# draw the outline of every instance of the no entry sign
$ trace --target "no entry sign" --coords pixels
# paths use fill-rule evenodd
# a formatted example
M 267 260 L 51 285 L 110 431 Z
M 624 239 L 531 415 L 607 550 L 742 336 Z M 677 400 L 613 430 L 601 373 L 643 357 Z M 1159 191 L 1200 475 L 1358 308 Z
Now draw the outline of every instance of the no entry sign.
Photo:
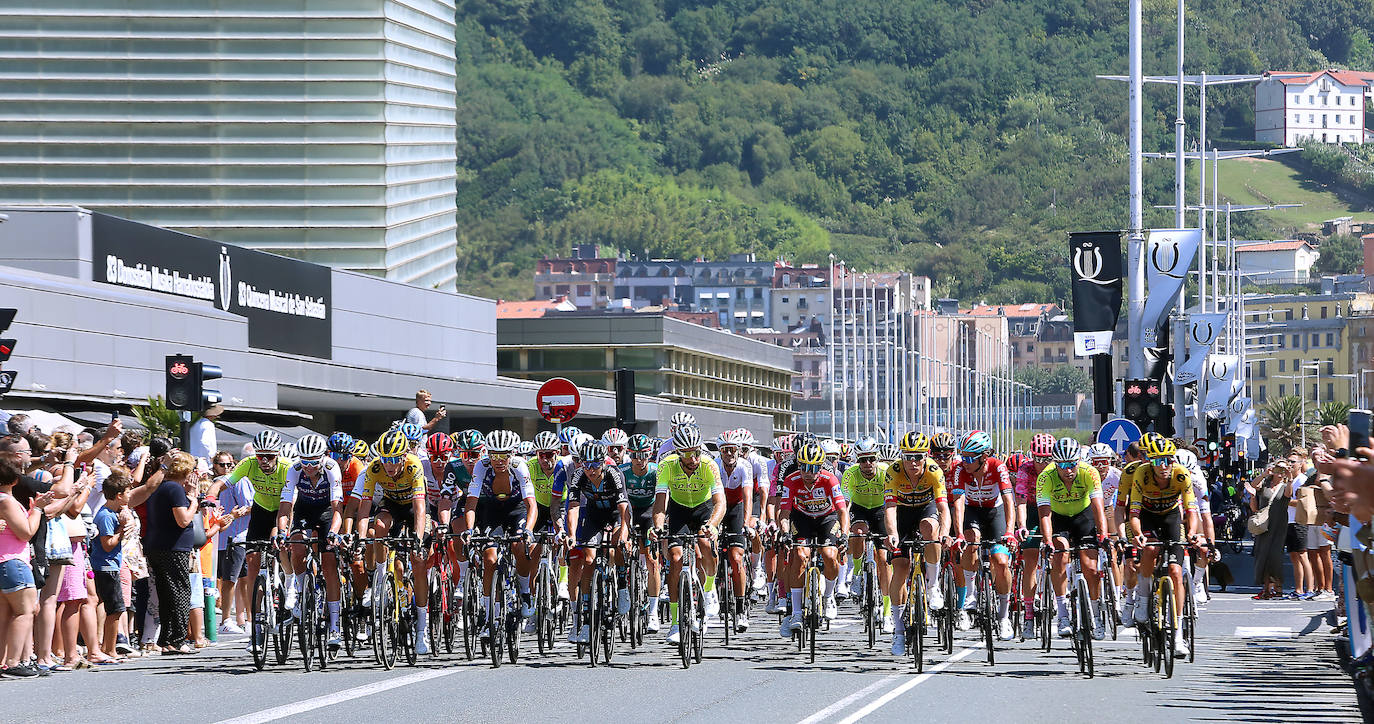
M 580 394 L 575 384 L 565 378 L 553 378 L 543 383 L 536 395 L 537 412 L 547 421 L 554 424 L 562 424 L 571 421 L 580 409 Z

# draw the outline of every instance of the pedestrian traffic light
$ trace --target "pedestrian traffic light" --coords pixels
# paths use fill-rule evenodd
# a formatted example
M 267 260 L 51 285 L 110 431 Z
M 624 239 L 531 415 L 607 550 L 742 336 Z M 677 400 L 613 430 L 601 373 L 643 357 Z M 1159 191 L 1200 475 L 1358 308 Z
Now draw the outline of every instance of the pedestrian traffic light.
M 0 338 L 0 364 L 9 360 L 14 349 L 17 344 L 17 340 L 12 338 Z M 0 333 L 6 331 L 13 322 L 18 310 L 14 308 L 0 308 Z
M 165 370 L 166 403 L 169 409 L 199 412 L 222 401 L 222 394 L 217 390 L 203 388 L 204 381 L 222 378 L 222 372 L 219 366 L 197 362 L 189 355 L 171 355 L 166 357 Z

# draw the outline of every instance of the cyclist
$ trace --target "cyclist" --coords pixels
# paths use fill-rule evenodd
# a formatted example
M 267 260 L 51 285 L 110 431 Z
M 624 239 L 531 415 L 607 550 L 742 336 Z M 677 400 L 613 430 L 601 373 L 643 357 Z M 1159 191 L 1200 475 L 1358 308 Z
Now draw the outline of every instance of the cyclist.
M 556 515 L 552 512 L 553 494 L 556 479 L 563 474 L 563 463 L 559 456 L 561 444 L 556 434 L 547 430 L 537 434 L 532 442 L 533 453 L 526 461 L 525 466 L 535 492 L 536 510 L 534 533 L 562 530 L 563 520 L 561 515 Z M 536 543 L 531 554 L 532 560 L 539 561 L 543 552 L 543 543 Z M 566 578 L 559 582 L 566 593 Z M 527 626 L 533 626 L 534 620 L 527 621 Z M 566 570 L 565 566 L 560 563 L 560 569 Z
M 771 458 L 768 462 L 768 472 L 770 486 L 763 500 L 763 518 L 764 530 L 771 534 L 776 532 L 776 512 L 783 467 L 793 456 L 793 436 L 786 435 L 775 438 Z M 777 579 L 777 552 L 770 546 L 764 551 L 763 560 L 766 593 L 765 613 L 774 614 L 781 610 L 783 602 L 778 589 L 782 582 Z
M 1081 461 L 1082 448 L 1074 438 L 1064 437 L 1056 442 L 1052 454 L 1054 465 L 1040 473 L 1036 483 L 1036 496 L 1042 531 L 1055 550 L 1051 563 L 1050 579 L 1055 594 L 1059 636 L 1066 637 L 1073 634 L 1067 601 L 1069 547 L 1098 544 L 1107 530 L 1100 479 L 1094 469 Z M 1088 584 L 1093 623 L 1093 638 L 1101 640 L 1105 634 L 1105 620 L 1096 603 L 1100 595 L 1100 577 L 1098 571 L 1098 557 L 1095 550 L 1081 550 L 1079 554 L 1082 573 Z
M 372 520 L 371 538 L 384 538 L 392 535 L 403 536 L 407 531 L 416 538 L 427 531 L 426 484 L 420 459 L 408 452 L 413 445 L 398 428 L 383 434 L 376 443 L 377 458 L 366 470 L 361 479 L 359 519 L 369 517 L 374 502 L 380 506 Z M 427 558 L 417 545 L 412 555 L 412 581 L 417 612 L 416 652 L 422 654 L 428 654 L 428 605 Z M 378 548 L 373 551 L 373 559 L 378 565 L 386 560 L 384 550 Z
M 1023 560 L 1021 589 L 1025 619 L 1029 622 L 1034 620 L 1034 603 L 1037 593 L 1037 576 L 1042 538 L 1040 534 L 1040 518 L 1036 490 L 1038 477 L 1051 464 L 1055 439 L 1050 433 L 1038 433 L 1032 437 L 1029 452 L 1015 472 L 1016 525 L 1017 537 L 1021 540 L 1020 550 Z
M 734 605 L 737 618 L 736 630 L 741 633 L 747 631 L 748 625 L 745 602 L 747 574 L 744 553 L 746 546 L 745 531 L 754 529 L 754 517 L 752 497 L 754 491 L 753 464 L 741 457 L 745 438 L 738 429 L 722 433 L 718 443 L 722 481 L 726 499 L 726 510 L 723 529 L 735 595 L 735 601 L 726 601 L 725 605 Z M 712 584 L 706 593 L 708 615 L 718 615 L 718 598 Z
M 741 441 L 741 458 L 748 461 L 752 468 L 754 487 L 752 495 L 752 513 L 754 521 L 752 540 L 752 549 L 755 560 L 751 590 L 756 593 L 761 594 L 765 586 L 762 538 L 758 533 L 759 526 L 762 519 L 764 506 L 771 484 L 769 473 L 769 458 L 759 453 L 757 440 L 747 428 L 738 428 Z
M 841 459 L 842 448 L 839 442 L 833 439 L 826 439 L 821 442 L 822 449 L 825 454 L 825 462 L 828 467 L 837 477 L 843 474 L 843 472 L 848 466 L 848 461 Z
M 691 414 L 686 412 L 677 412 L 670 418 L 669 437 L 663 440 L 658 450 L 657 460 L 661 462 L 662 460 L 676 451 L 673 441 L 673 436 L 679 428 L 688 427 L 697 428 L 696 418 Z
M 626 461 L 626 448 L 628 444 L 628 435 L 622 429 L 613 427 L 607 430 L 602 436 L 601 441 L 606 447 L 608 457 L 612 465 L 619 466 Z
M 1206 542 L 1208 550 L 1215 550 L 1215 535 L 1210 509 L 1210 493 L 1206 477 L 1201 468 L 1195 448 L 1175 439 L 1177 449 L 1176 462 L 1186 468 L 1193 486 L 1194 508 L 1197 524 L 1197 532 Z M 1198 558 L 1194 563 L 1193 578 L 1195 598 L 1200 602 L 1206 602 L 1209 597 L 1207 590 L 1206 577 L 1208 559 Z
M 846 470 L 841 476 L 841 491 L 848 503 L 850 514 L 851 532 L 862 535 L 887 533 L 885 506 L 888 465 L 878 462 L 878 443 L 872 436 L 859 438 L 853 447 L 857 456 L 857 463 Z M 880 546 L 875 548 L 874 558 L 882 603 L 880 625 L 886 631 L 891 610 L 891 599 L 888 594 L 890 575 L 887 551 Z M 848 540 L 849 561 L 860 562 L 865 554 L 865 542 L 861 537 Z M 850 568 L 851 564 L 846 563 L 845 568 Z
M 246 539 L 247 543 L 271 541 L 277 518 L 281 496 L 290 467 L 280 455 L 283 445 L 280 435 L 272 430 L 262 430 L 253 439 L 254 456 L 241 461 L 230 474 L 226 484 L 231 486 L 246 477 L 254 491 Z M 257 579 L 261 561 L 261 553 L 254 551 L 246 555 L 247 574 L 250 581 Z M 263 641 L 252 641 L 251 646 L 258 647 L 265 645 Z M 289 571 L 289 559 L 283 565 Z
M 840 531 L 850 529 L 849 510 L 840 491 L 839 480 L 833 472 L 824 468 L 825 454 L 820 444 L 809 442 L 796 451 L 797 471 L 789 474 L 783 479 L 778 510 L 778 525 L 785 530 L 790 528 L 793 539 L 798 542 L 791 552 L 787 573 L 789 580 L 792 608 L 791 615 L 782 622 L 779 631 L 781 637 L 788 638 L 801 623 L 804 590 L 803 569 L 810 563 L 810 546 L 820 546 L 824 562 L 824 616 L 833 620 L 836 616 L 835 588 L 839 570 L 838 547 Z M 809 541 L 809 545 L 802 545 L 800 541 Z
M 899 443 L 900 461 L 887 469 L 884 484 L 884 499 L 885 505 L 882 530 L 887 532 L 889 546 L 894 552 L 891 572 L 885 587 L 892 602 L 891 613 L 893 632 L 892 654 L 899 657 L 905 654 L 905 608 L 907 596 L 906 584 L 913 564 L 900 544 L 902 540 L 919 536 L 928 542 L 923 551 L 927 596 L 931 609 L 941 609 L 946 604 L 938 582 L 938 567 L 941 545 L 949 537 L 951 518 L 941 465 L 929 458 L 930 440 L 924 433 L 907 432 Z
M 513 464 L 513 454 L 520 440 L 516 433 L 506 430 L 494 430 L 485 438 L 487 455 L 474 466 L 465 506 L 465 529 L 462 534 L 467 538 L 476 529 L 488 534 L 521 535 L 525 540 L 512 543 L 517 573 L 517 583 L 523 606 L 522 616 L 527 618 L 533 614 L 529 581 L 532 564 L 527 543 L 531 540 L 537 513 L 534 490 L 526 466 Z M 496 567 L 497 555 L 494 545 L 488 545 L 483 552 L 483 591 L 481 611 L 483 622 L 490 613 L 492 586 Z
M 281 496 L 278 514 L 278 543 L 284 543 L 287 531 L 291 531 L 291 566 L 295 573 L 287 587 L 284 603 L 298 620 L 301 616 L 297 599 L 300 591 L 309 584 L 304 564 L 306 553 L 302 532 L 313 531 L 318 541 L 338 544 L 343 499 L 342 474 L 336 461 L 325 456 L 327 445 L 323 436 L 313 434 L 303 437 L 298 443 L 299 460 L 289 470 Z M 331 546 L 322 555 L 328 616 L 328 647 L 339 647 L 340 581 L 336 556 Z
M 1180 565 L 1184 558 L 1182 547 L 1183 533 L 1187 531 L 1189 539 L 1199 542 L 1192 485 L 1187 470 L 1176 462 L 1177 445 L 1157 433 L 1148 433 L 1139 441 L 1149 463 L 1137 467 L 1130 482 L 1129 525 L 1136 545 L 1140 547 L 1136 591 L 1135 621 L 1144 624 L 1148 621 L 1148 605 L 1142 605 L 1152 595 L 1153 573 L 1157 555 L 1161 552 L 1158 547 L 1146 547 L 1147 542 L 1153 540 L 1170 545 L 1168 573 L 1177 594 L 1173 597 L 1175 620 L 1181 619 L 1183 599 L 1182 571 Z M 1178 626 L 1175 644 L 1176 656 L 1186 657 L 1188 652 L 1182 628 Z
M 985 432 L 975 429 L 964 436 L 959 447 L 961 461 L 955 468 L 955 475 L 951 493 L 954 499 L 954 518 L 957 528 L 963 531 L 961 540 L 975 547 L 984 539 L 996 541 L 991 550 L 991 568 L 994 588 L 998 596 L 997 623 L 999 638 L 1009 640 L 1015 635 L 1008 616 L 1010 593 L 1009 545 L 1015 542 L 1014 529 L 1011 481 L 1003 462 L 992 455 L 992 438 Z M 959 589 L 960 607 L 959 623 L 962 631 L 969 628 L 967 611 L 974 602 L 965 588 Z M 979 565 L 977 547 L 962 559 L 966 579 Z
M 1121 620 L 1129 625 L 1135 621 L 1135 592 L 1138 581 L 1137 549 L 1130 543 L 1131 537 L 1128 533 L 1128 525 L 1131 482 L 1141 466 L 1148 464 L 1139 440 L 1128 445 L 1122 456 L 1122 463 L 1121 483 L 1119 487 L 1113 519 L 1113 531 L 1123 541 L 1128 542 L 1128 555 L 1123 556 L 1122 567 L 1124 570 Z
M 454 495 L 443 495 L 447 467 L 453 455 L 454 446 L 449 435 L 441 432 L 429 434 L 425 441 L 426 456 L 422 461 L 427 468 L 426 473 L 428 515 L 439 525 L 449 525 Z
M 621 465 L 620 469 L 625 478 L 628 498 L 630 502 L 635 535 L 642 546 L 641 554 L 646 558 L 648 609 L 647 631 L 656 633 L 659 629 L 658 616 L 659 596 L 661 588 L 661 574 L 656 547 L 647 545 L 647 533 L 653 526 L 653 508 L 657 484 L 657 465 L 651 461 L 656 446 L 651 438 L 642 434 L 637 434 L 629 438 L 627 446 L 629 462 Z
M 714 466 L 702 463 L 702 441 L 700 431 L 693 425 L 679 424 L 669 441 L 675 452 L 660 459 L 657 470 L 656 495 L 653 511 L 654 531 L 664 531 L 666 517 L 667 533 L 674 535 L 700 534 L 697 544 L 698 575 L 712 585 L 717 564 L 714 547 L 725 511 L 725 493 Z M 666 638 L 669 644 L 679 643 L 678 610 L 678 588 L 682 562 L 681 543 L 674 542 L 669 545 L 669 614 L 673 623 Z
M 347 539 L 356 532 L 354 528 L 359 501 L 358 497 L 354 494 L 356 484 L 366 467 L 365 463 L 355 455 L 358 445 L 368 447 L 364 441 L 357 440 L 346 432 L 334 432 L 327 441 L 328 456 L 339 466 L 341 474 L 341 483 L 344 496 L 340 532 Z M 362 557 L 353 555 L 348 562 L 352 575 L 352 602 L 356 604 L 362 601 L 368 586 Z
M 560 457 L 565 460 L 576 453 L 577 447 L 574 443 L 574 439 L 582 435 L 582 431 L 577 426 L 565 426 L 557 433 L 560 443 Z
M 575 618 L 567 639 L 572 643 L 588 643 L 590 627 L 591 583 L 595 559 L 595 548 L 604 543 L 605 528 L 613 528 L 611 535 L 616 547 L 613 556 L 619 586 L 617 594 L 617 613 L 621 615 L 628 613 L 630 603 L 623 552 L 630 528 L 630 508 L 625 479 L 619 468 L 609 462 L 604 442 L 588 440 L 579 450 L 584 465 L 574 473 L 567 490 L 569 500 L 567 522 L 572 551 L 569 555 L 570 579 L 580 583 L 580 604 L 575 611 Z

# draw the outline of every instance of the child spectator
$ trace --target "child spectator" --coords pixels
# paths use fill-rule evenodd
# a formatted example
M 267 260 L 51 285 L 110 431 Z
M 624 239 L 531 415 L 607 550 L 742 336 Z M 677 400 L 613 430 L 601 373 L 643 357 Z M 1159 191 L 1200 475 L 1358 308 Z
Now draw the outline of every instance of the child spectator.
M 128 507 L 128 489 L 132 483 L 128 474 L 123 468 L 115 468 L 103 483 L 102 490 L 106 502 L 97 512 L 94 518 L 96 533 L 91 550 L 91 560 L 96 591 L 105 613 L 101 648 L 107 657 L 118 658 L 116 650 L 120 621 L 127 608 L 120 574 L 123 563 L 123 542 L 124 532 L 132 514 Z

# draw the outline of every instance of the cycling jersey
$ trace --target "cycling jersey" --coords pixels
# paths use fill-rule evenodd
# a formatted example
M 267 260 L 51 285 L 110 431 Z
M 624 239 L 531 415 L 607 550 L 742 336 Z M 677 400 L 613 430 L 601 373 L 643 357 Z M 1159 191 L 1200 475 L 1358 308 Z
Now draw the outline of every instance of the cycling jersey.
M 1161 484 L 1156 478 L 1153 465 L 1143 464 L 1135 470 L 1131 480 L 1129 508 L 1132 515 L 1144 511 L 1156 514 L 1163 514 L 1171 512 L 1182 505 L 1187 509 L 1194 509 L 1196 505 L 1189 474 L 1184 466 L 1177 464 L 1173 465 L 1165 481 Z
M 541 506 L 546 507 L 550 506 L 556 479 L 563 465 L 562 460 L 555 460 L 552 471 L 545 474 L 536 456 L 529 459 L 525 465 L 527 473 L 535 490 L 536 503 Z
M 719 465 L 722 476 L 722 484 L 725 493 L 727 506 L 735 506 L 743 501 L 745 490 L 753 486 L 752 465 L 747 462 L 738 460 L 732 471 L 725 473 L 723 464 Z
M 633 473 L 633 463 L 625 463 L 619 467 L 625 479 L 628 499 L 634 509 L 641 510 L 652 506 L 656 492 L 657 482 L 657 465 L 653 463 L 648 463 L 644 475 L 638 475 Z
M 588 476 L 586 468 L 578 470 L 569 482 L 569 499 L 578 501 L 584 515 L 593 510 L 603 514 L 614 510 L 622 503 L 629 504 L 625 478 L 618 467 L 611 465 L 603 465 L 600 481 L 594 483 Z
M 888 470 L 888 466 L 879 462 L 875 467 L 873 478 L 864 477 L 858 465 L 852 466 L 845 471 L 841 477 L 841 491 L 850 504 L 865 508 L 876 508 L 884 505 Z
M 472 474 L 460 458 L 453 458 L 445 467 L 443 480 L 440 486 L 440 498 L 452 500 L 460 500 L 465 497 L 468 488 L 471 482 Z
M 468 495 L 483 499 L 507 500 L 513 498 L 534 498 L 534 488 L 525 465 L 512 463 L 509 467 L 509 491 L 499 494 L 494 488 L 497 471 L 491 465 L 486 457 L 477 462 L 472 473 L 472 480 L 469 486 Z
M 334 460 L 325 458 L 314 481 L 308 480 L 305 475 L 305 467 L 298 462 L 289 469 L 287 479 L 280 498 L 282 502 L 291 502 L 298 506 L 316 506 L 341 501 L 343 496 L 343 489 L 340 469 Z
M 253 502 L 261 508 L 274 512 L 278 510 L 282 493 L 290 467 L 283 458 L 278 457 L 276 468 L 269 472 L 264 472 L 255 457 L 248 457 L 241 461 L 230 474 L 227 483 L 231 485 L 246 477 L 253 489 Z
M 975 474 L 968 466 L 961 462 L 955 468 L 955 480 L 950 494 L 964 496 L 966 506 L 985 507 L 998 507 L 1002 505 L 1002 493 L 1011 491 L 1011 481 L 1004 464 L 997 458 L 989 456 L 985 460 L 982 474 Z
M 715 466 L 700 461 L 696 469 L 689 475 L 682 467 L 680 459 L 677 455 L 670 455 L 657 465 L 656 495 L 666 493 L 672 501 L 685 508 L 694 508 L 710 501 L 714 494 L 724 492 L 723 487 L 715 472 Z
M 380 459 L 373 461 L 365 471 L 355 490 L 355 494 L 362 499 L 377 501 L 383 499 L 396 503 L 406 504 L 417 498 L 424 500 L 426 492 L 426 483 L 421 468 L 421 462 L 416 456 L 407 454 L 396 476 L 392 477 L 386 473 Z
M 1078 463 L 1071 483 L 1066 484 L 1059 476 L 1057 466 L 1049 465 L 1039 474 L 1036 485 L 1037 506 L 1050 506 L 1052 512 L 1060 515 L 1075 516 L 1087 509 L 1091 504 L 1092 499 L 1099 499 L 1103 498 L 1101 482 L 1096 470 L 1086 463 Z
M 846 502 L 840 492 L 839 479 L 829 471 L 823 470 L 815 474 L 811 482 L 805 481 L 802 472 L 795 472 L 785 477 L 782 484 L 780 510 L 795 510 L 808 517 L 817 518 L 829 515 L 843 508 Z
M 762 496 L 766 496 L 770 487 L 771 460 L 752 450 L 747 459 L 752 468 L 754 487 L 754 496 L 755 500 L 761 500 Z
M 1043 469 L 1037 472 L 1034 461 L 1026 460 L 1015 472 L 1014 493 L 1017 497 L 1033 499 L 1036 497 L 1036 486 L 1039 474 Z M 1045 464 L 1045 468 L 1052 467 Z
M 1104 508 L 1110 509 L 1116 505 L 1122 473 L 1120 469 L 1114 466 L 1109 466 L 1106 476 L 1101 478 L 1102 495 Z
M 347 459 L 347 464 L 339 464 L 341 475 L 341 483 L 346 499 L 351 499 L 356 498 L 354 491 L 358 479 L 363 473 L 366 467 L 365 463 L 350 455 Z
M 918 481 L 909 480 L 901 463 L 895 463 L 888 468 L 884 484 L 884 500 L 897 506 L 910 507 L 926 506 L 932 502 L 947 500 L 947 496 L 942 469 L 935 461 L 927 459 L 921 462 L 923 468 Z
M 1129 507 L 1130 497 L 1130 491 L 1135 473 L 1143 466 L 1149 466 L 1142 461 L 1134 461 L 1125 464 L 1121 469 L 1116 504 L 1118 507 L 1125 508 Z

